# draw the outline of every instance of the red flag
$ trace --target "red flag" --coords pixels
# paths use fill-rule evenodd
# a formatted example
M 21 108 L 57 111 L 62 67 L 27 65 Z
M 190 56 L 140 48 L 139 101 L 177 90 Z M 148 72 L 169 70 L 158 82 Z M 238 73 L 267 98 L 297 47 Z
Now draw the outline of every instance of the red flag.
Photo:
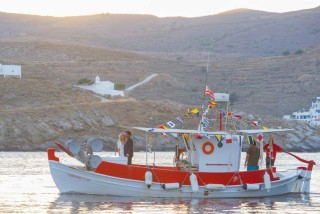
M 166 130 L 169 129 L 164 125 L 160 125 L 159 128 Z
M 227 116 L 232 117 L 232 113 L 231 112 L 227 112 Z
M 230 135 L 226 135 L 226 143 L 228 144 L 232 143 L 232 136 Z
M 205 91 L 205 95 L 210 95 L 213 101 L 214 99 L 215 101 L 215 97 L 214 94 L 207 85 Z
M 259 124 L 258 123 L 257 121 L 253 121 L 249 123 L 251 124 L 251 125 L 255 127 Z
M 165 125 L 161 125 L 159 126 L 158 127 L 165 130 L 168 129 Z M 167 138 L 168 137 L 166 133 L 159 133 L 162 135 Z
M 234 114 L 233 116 L 238 119 L 241 119 L 242 117 L 240 115 Z
M 260 133 L 257 137 L 257 138 L 260 142 L 263 138 L 263 135 L 261 134 Z
M 196 139 L 201 139 L 203 138 L 199 135 L 201 134 L 195 134 L 197 133 L 193 134 Z

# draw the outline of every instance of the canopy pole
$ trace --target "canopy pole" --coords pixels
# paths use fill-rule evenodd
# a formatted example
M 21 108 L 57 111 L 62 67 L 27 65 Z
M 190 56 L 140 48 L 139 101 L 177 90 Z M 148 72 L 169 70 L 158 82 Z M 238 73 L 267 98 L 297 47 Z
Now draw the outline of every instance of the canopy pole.
M 226 117 L 226 118 L 225 122 L 226 120 L 225 125 L 225 132 L 227 129 L 228 119 L 228 115 Z M 227 103 L 226 111 L 227 109 L 227 114 L 228 114 L 229 110 L 229 100 Z M 221 131 L 222 131 L 222 130 L 221 129 Z
M 150 133 L 146 132 L 146 165 L 148 168 L 148 134 Z
M 219 111 L 219 131 L 222 131 L 222 113 L 223 112 Z
M 263 154 L 263 137 L 260 142 L 259 140 L 260 144 L 260 169 L 262 169 L 264 155 Z
M 157 141 L 158 137 L 156 134 L 156 138 L 153 139 L 152 144 L 152 148 L 154 144 L 157 145 Z M 157 152 L 153 151 L 154 153 L 153 167 L 154 165 L 155 167 L 155 162 L 156 156 L 155 158 L 156 154 L 155 153 Z

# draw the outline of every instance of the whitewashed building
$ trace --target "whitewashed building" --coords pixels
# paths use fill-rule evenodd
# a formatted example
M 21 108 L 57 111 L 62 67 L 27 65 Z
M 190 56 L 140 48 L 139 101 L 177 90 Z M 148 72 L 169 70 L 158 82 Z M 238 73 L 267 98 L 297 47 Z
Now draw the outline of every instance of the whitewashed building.
M 9 76 L 17 76 L 21 78 L 21 66 L 19 65 L 1 65 L 0 63 L 0 75 L 3 75 L 4 77 Z
M 295 112 L 294 111 L 292 115 L 284 115 L 284 119 L 292 120 L 303 121 L 311 124 L 312 125 L 320 125 L 320 97 L 316 97 L 318 98 L 312 99 L 311 108 L 307 110 L 305 109 L 300 110 Z
M 114 83 L 113 83 L 109 81 L 100 81 L 100 77 L 98 76 L 96 76 L 94 84 L 85 86 L 77 86 L 83 89 L 92 91 L 97 94 L 103 95 L 120 96 L 124 96 L 124 91 L 114 90 Z

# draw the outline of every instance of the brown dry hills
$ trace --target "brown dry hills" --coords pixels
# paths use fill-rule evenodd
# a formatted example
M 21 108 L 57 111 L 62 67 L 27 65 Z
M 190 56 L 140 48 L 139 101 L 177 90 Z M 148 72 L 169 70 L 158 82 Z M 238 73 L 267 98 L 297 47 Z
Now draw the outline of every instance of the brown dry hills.
M 95 136 L 101 137 L 109 142 L 114 142 L 119 131 L 130 126 L 156 126 L 184 113 L 187 108 L 201 105 L 202 92 L 204 88 L 208 50 L 210 46 L 208 84 L 214 92 L 227 92 L 232 94 L 232 111 L 252 113 L 257 117 L 267 117 L 268 122 L 285 126 L 282 121 L 274 121 L 268 116 L 279 117 L 304 107 L 309 107 L 312 98 L 319 96 L 320 65 L 320 7 L 313 9 L 280 14 L 248 10 L 237 10 L 212 16 L 193 18 L 161 18 L 145 15 L 123 15 L 103 14 L 91 16 L 57 18 L 15 14 L 0 13 L 0 64 L 22 64 L 22 79 L 10 78 L 0 78 L 0 150 L 21 150 L 44 149 L 55 140 L 80 139 Z M 154 73 L 160 74 L 156 78 L 126 94 L 126 98 L 115 99 L 111 102 L 101 102 L 101 98 L 73 86 L 82 78 L 93 79 L 98 74 L 102 79 L 124 84 L 127 88 Z M 305 141 L 305 135 L 296 132 L 291 138 L 295 142 Z M 143 149 L 143 136 L 140 132 L 136 137 L 137 144 Z M 319 130 L 307 126 L 313 136 L 319 136 Z M 291 127 L 297 124 L 286 124 Z M 163 144 L 162 149 L 167 145 Z

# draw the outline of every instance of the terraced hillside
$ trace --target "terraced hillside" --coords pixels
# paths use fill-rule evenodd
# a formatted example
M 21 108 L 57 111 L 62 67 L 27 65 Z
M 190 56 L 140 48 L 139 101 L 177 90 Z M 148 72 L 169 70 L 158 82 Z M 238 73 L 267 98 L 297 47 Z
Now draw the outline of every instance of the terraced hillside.
M 319 129 L 303 124 L 287 123 L 279 119 L 283 115 L 305 107 L 309 107 L 311 99 L 319 95 L 320 65 L 319 8 L 282 14 L 276 14 L 243 10 L 212 16 L 191 19 L 179 18 L 159 18 L 151 16 L 117 15 L 104 14 L 93 16 L 61 18 L 32 16 L 12 14 L 0 14 L 0 64 L 22 64 L 22 79 L 0 77 L 0 150 L 21 150 L 44 149 L 56 140 L 79 139 L 95 136 L 101 137 L 113 145 L 119 131 L 131 126 L 157 126 L 179 115 L 183 115 L 188 108 L 201 106 L 206 73 L 208 48 L 209 43 L 211 48 L 208 67 L 208 85 L 215 92 L 227 92 L 231 94 L 232 102 L 231 110 L 235 112 L 252 113 L 253 118 L 261 118 L 273 126 L 291 127 L 301 130 L 289 136 L 291 145 L 300 141 L 301 146 L 291 146 L 292 150 L 301 151 L 308 147 L 318 150 Z M 127 88 L 141 81 L 152 74 L 160 74 L 150 81 L 126 93 L 126 98 L 116 98 L 106 102 L 106 97 L 101 97 L 75 87 L 81 79 L 93 80 L 97 74 L 101 79 L 123 84 Z M 143 148 L 143 134 L 136 133 L 135 139 L 139 148 Z M 160 149 L 166 148 L 167 144 L 163 141 Z M 193 126 L 192 122 L 185 127 Z

